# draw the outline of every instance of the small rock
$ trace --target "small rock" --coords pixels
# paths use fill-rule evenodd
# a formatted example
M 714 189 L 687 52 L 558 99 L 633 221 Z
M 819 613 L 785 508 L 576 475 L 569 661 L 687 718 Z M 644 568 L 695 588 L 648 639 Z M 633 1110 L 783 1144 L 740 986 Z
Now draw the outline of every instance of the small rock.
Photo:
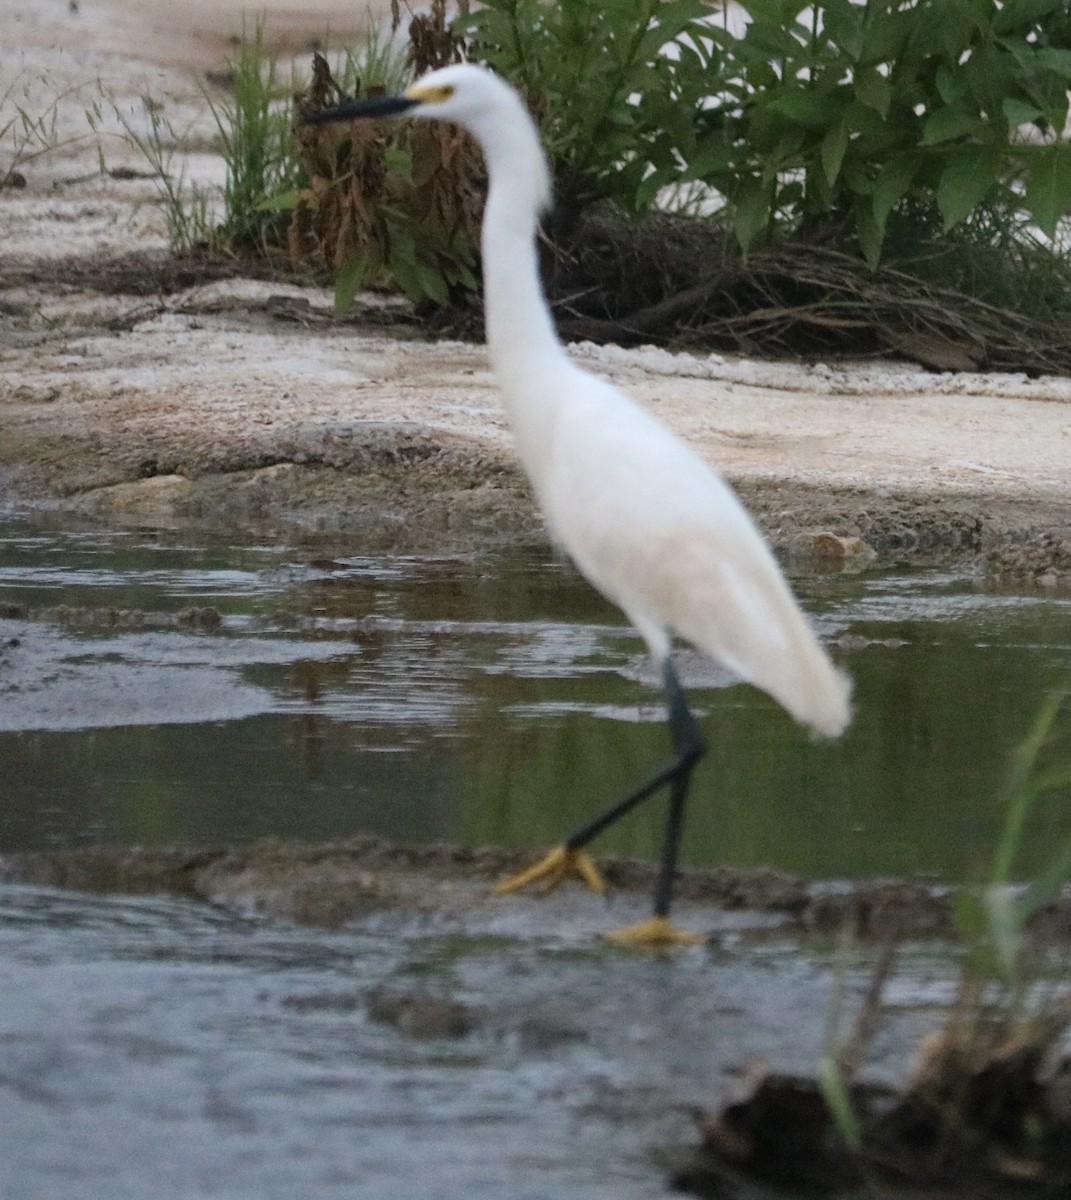
M 812 553 L 820 558 L 844 560 L 864 556 L 873 558 L 874 552 L 863 539 L 857 536 L 846 536 L 824 531 L 812 536 L 810 546 Z
M 203 632 L 218 629 L 222 623 L 222 616 L 218 610 L 209 606 L 190 606 L 179 611 L 176 615 L 176 625 L 180 628 L 190 628 Z
M 371 1020 L 392 1026 L 411 1037 L 423 1039 L 440 1038 L 461 1038 L 472 1032 L 477 1023 L 474 1010 L 458 1002 L 432 996 L 403 993 L 381 988 L 370 994 L 366 1012 Z

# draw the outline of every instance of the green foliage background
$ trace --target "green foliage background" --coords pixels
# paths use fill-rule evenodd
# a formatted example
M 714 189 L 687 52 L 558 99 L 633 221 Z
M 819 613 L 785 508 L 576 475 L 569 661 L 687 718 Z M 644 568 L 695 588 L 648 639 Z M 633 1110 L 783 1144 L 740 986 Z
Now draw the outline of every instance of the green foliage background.
M 745 20 L 730 20 L 731 9 L 702 0 L 614 0 L 596 5 L 583 0 L 489 0 L 480 10 L 461 15 L 453 24 L 473 53 L 503 73 L 532 97 L 566 202 L 580 205 L 608 197 L 634 213 L 649 209 L 664 186 L 696 182 L 708 185 L 725 199 L 735 237 L 745 249 L 769 238 L 833 225 L 850 229 L 867 260 L 877 262 L 895 217 L 908 216 L 928 232 L 935 217 L 946 231 L 983 206 L 1035 224 L 1050 238 L 1071 205 L 1071 149 L 1065 136 L 1071 80 L 1071 5 L 1061 0 L 865 0 L 829 0 L 812 6 L 797 0 L 741 0 Z
M 667 205 L 699 211 L 744 252 L 790 245 L 830 248 L 847 264 L 896 263 L 921 282 L 951 287 L 998 308 L 1056 321 L 1067 319 L 1071 242 L 1060 223 L 1071 208 L 1071 145 L 1066 134 L 1071 73 L 1071 0 L 820 0 L 743 0 L 728 7 L 712 0 L 488 0 L 476 11 L 464 0 L 436 0 L 410 23 L 408 64 L 386 26 L 372 31 L 338 68 L 320 107 L 348 93 L 403 86 L 407 77 L 461 57 L 488 63 L 525 93 L 552 161 L 563 230 L 600 204 L 627 220 Z M 279 81 L 257 28 L 233 60 L 234 98 L 212 102 L 228 170 L 222 226 L 212 230 L 205 198 L 173 181 L 156 116 L 149 136 L 136 139 L 160 178 L 177 247 L 222 246 L 273 254 L 282 242 L 295 266 L 318 260 L 338 273 L 340 306 L 373 277 L 390 279 L 415 300 L 446 307 L 479 287 L 477 243 L 483 185 L 461 138 L 429 135 L 429 124 L 382 122 L 367 138 L 337 131 L 318 144 L 292 129 L 294 84 Z M 992 340 L 989 327 L 966 337 L 981 346 Z

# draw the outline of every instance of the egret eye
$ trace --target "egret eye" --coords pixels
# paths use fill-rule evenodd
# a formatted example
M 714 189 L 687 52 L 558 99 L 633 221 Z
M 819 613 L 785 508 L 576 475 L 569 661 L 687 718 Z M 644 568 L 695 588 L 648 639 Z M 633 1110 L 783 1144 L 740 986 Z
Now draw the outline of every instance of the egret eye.
M 425 104 L 438 104 L 450 99 L 454 94 L 455 88 L 449 85 L 427 86 L 416 85 L 405 92 L 407 97 Z

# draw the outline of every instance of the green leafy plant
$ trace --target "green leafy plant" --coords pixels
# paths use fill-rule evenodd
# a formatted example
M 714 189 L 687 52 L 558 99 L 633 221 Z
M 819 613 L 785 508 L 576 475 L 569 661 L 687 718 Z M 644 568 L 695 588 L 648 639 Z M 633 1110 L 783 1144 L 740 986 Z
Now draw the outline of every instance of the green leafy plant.
M 645 277 L 666 287 L 640 289 L 650 312 L 633 321 L 628 300 L 594 313 L 665 338 L 679 334 L 682 321 L 716 345 L 764 328 L 750 323 L 756 295 L 806 347 L 815 330 L 871 329 L 882 346 L 935 338 L 972 362 L 1011 366 L 1059 361 L 1017 346 L 1033 312 L 1060 326 L 1066 306 L 1066 264 L 1051 247 L 1071 198 L 1071 148 L 1064 137 L 1071 67 L 1071 15 L 1065 0 L 899 0 L 747 1 L 732 7 L 709 0 L 559 0 L 488 0 L 475 10 L 464 0 L 434 0 L 430 10 L 411 19 L 407 52 L 397 46 L 398 4 L 390 26 L 375 25 L 345 57 L 326 61 L 298 102 L 299 110 L 336 102 L 346 94 L 400 89 L 411 76 L 462 57 L 486 61 L 522 89 L 539 124 L 554 170 L 560 210 L 550 236 L 565 245 L 587 209 L 602 204 L 596 219 L 621 222 L 666 206 L 701 217 L 749 252 L 737 274 L 781 252 L 791 276 L 793 247 L 837 256 L 840 290 L 794 280 L 786 296 L 763 280 L 741 283 L 740 312 L 717 310 L 719 255 L 679 282 L 663 258 L 653 262 Z M 186 182 L 167 118 L 152 111 L 148 131 L 132 120 L 126 129 L 161 183 L 172 243 L 179 250 L 225 245 L 262 254 L 285 249 L 292 263 L 322 262 L 336 273 L 339 308 L 365 283 L 390 279 L 416 301 L 449 306 L 477 287 L 483 177 L 478 153 L 456 132 L 405 122 L 327 133 L 295 129 L 287 95 L 258 27 L 232 60 L 233 96 L 210 101 L 227 164 L 222 216 L 214 225 L 215 195 Z M 892 279 L 894 316 L 868 321 L 870 285 Z M 979 303 L 945 321 L 946 293 L 959 288 Z M 581 296 L 618 296 L 603 281 L 578 279 L 567 294 Z M 899 296 L 903 289 L 940 295 L 936 311 Z M 688 314 L 661 333 L 650 326 L 670 311 Z M 883 257 L 898 274 L 866 272 Z M 707 277 L 713 288 L 692 302 Z
M 366 122 L 347 127 L 304 128 L 300 136 L 300 151 L 310 182 L 301 194 L 289 229 L 293 258 L 321 260 L 336 272 L 336 310 L 345 310 L 359 287 L 389 279 L 415 302 L 443 306 L 477 288 L 476 249 L 483 200 L 484 166 L 472 140 L 458 129 L 436 123 Z M 336 79 L 325 57 L 314 59 L 312 81 L 297 103 L 302 112 L 313 112 L 337 101 L 349 88 L 365 93 L 404 83 L 375 72 L 389 68 L 393 76 L 398 59 L 382 54 L 380 41 L 368 41 L 374 52 L 367 62 L 344 62 L 342 80 Z M 435 0 L 429 11 L 411 19 L 405 73 L 420 73 L 460 57 L 460 45 L 447 26 L 446 0 Z
M 353 45 L 346 48 L 338 59 L 333 61 L 332 72 L 342 93 L 352 95 L 362 91 L 399 92 L 411 82 L 412 76 L 405 49 L 399 45 L 395 36 L 396 22 L 386 23 L 378 19 L 369 7 L 366 11 L 366 26 L 364 32 Z
M 1049 696 L 1014 756 L 1001 791 L 1007 812 L 987 885 L 960 892 L 956 914 L 966 948 L 956 999 L 943 1024 L 920 1041 L 907 1079 L 899 1089 L 858 1075 L 881 1023 L 882 997 L 895 961 L 898 938 L 889 939 L 870 975 L 850 1029 L 840 1034 L 854 929 L 845 925 L 830 1004 L 826 1044 L 816 1079 L 779 1072 L 763 1061 L 743 1071 L 725 1102 L 704 1120 L 702 1148 L 680 1178 L 685 1189 L 713 1195 L 741 1190 L 741 1175 L 758 1183 L 761 1190 L 816 1195 L 895 1195 L 1064 1196 L 1071 1187 L 1071 1164 L 1067 1153 L 1071 1131 L 1066 1082 L 1071 1065 L 1066 1039 L 1071 1022 L 1071 986 L 1054 974 L 1044 955 L 1045 931 L 1027 926 L 1071 881 L 1071 834 L 1057 837 L 1049 863 L 1030 884 L 1015 883 L 1026 826 L 1045 798 L 1071 799 L 1071 718 L 1066 693 Z
M 985 0 L 865 0 L 830 0 L 810 7 L 796 0 L 742 0 L 749 22 L 740 36 L 724 25 L 710 31 L 721 72 L 712 98 L 697 120 L 703 128 L 684 174 L 710 182 L 730 200 L 736 234 L 747 247 L 779 224 L 797 230 L 831 218 L 849 218 L 860 247 L 871 262 L 878 260 L 891 216 L 906 205 L 937 212 L 946 231 L 984 204 L 1026 213 L 1051 237 L 1071 202 L 1071 145 L 1064 139 L 1071 74 L 1071 11 L 1063 0 L 1011 0 L 1000 7 Z
M 265 51 L 262 24 L 256 23 L 252 37 L 243 38 L 234 58 L 227 60 L 233 83 L 233 99 L 209 100 L 227 169 L 223 193 L 224 217 L 217 237 L 228 246 L 252 248 L 263 253 L 280 242 L 287 212 L 294 205 L 298 189 L 307 181 L 294 144 L 290 99 L 294 89 L 293 80 L 284 87 L 279 82 L 277 60 Z
M 1044 949 L 1029 924 L 1071 881 L 1071 835 L 1058 838 L 1048 865 L 1029 883 L 1015 883 L 1015 866 L 1027 823 L 1044 797 L 1071 794 L 1071 747 L 1066 726 L 1059 721 L 1066 694 L 1049 696 L 1028 734 L 1016 752 L 1005 784 L 1006 818 L 989 883 L 978 889 L 962 889 L 956 899 L 956 920 L 968 948 L 952 1009 L 944 1028 L 927 1040 L 916 1064 L 910 1088 L 914 1118 L 926 1120 L 944 1144 L 1027 1161 L 1039 1178 L 1058 1177 L 1066 1161 L 1067 1120 L 1047 1090 L 1060 1068 L 1055 1060 L 1071 1019 L 1071 992 L 1046 964 Z
M 955 921 L 966 948 L 954 1005 L 945 1026 L 925 1042 L 904 1099 L 917 1137 L 927 1127 L 947 1141 L 944 1149 L 991 1139 L 1022 1150 L 1039 1151 L 1043 1124 L 1059 1124 L 1059 1116 L 1044 1109 L 1042 1081 L 1047 1059 L 1071 1023 L 1071 994 L 1064 984 L 1049 985 L 1027 925 L 1071 883 L 1071 834 L 1057 840 L 1050 860 L 1038 876 L 1026 883 L 1016 882 L 1015 865 L 1031 815 L 1045 798 L 1071 795 L 1071 722 L 1061 721 L 1068 693 L 1047 696 L 1030 730 L 1015 752 L 1001 791 L 1006 813 L 989 880 L 984 886 L 961 888 L 955 898 Z M 830 1012 L 830 1030 L 816 1085 L 840 1141 L 855 1154 L 866 1150 L 874 1115 L 854 1081 L 878 1026 L 882 993 L 892 971 L 896 948 L 890 942 L 872 973 L 854 1024 L 847 1036 L 837 1036 L 844 1002 L 845 962 L 838 971 Z
M 1071 77 L 1071 14 L 1064 0 L 1010 0 L 1000 7 L 987 0 L 825 0 L 742 0 L 743 29 L 734 26 L 731 5 L 715 7 L 700 0 L 616 0 L 599 6 L 572 0 L 549 6 L 534 0 L 492 0 L 454 21 L 474 53 L 502 71 L 531 97 L 568 200 L 579 205 L 608 196 L 640 212 L 668 185 L 699 181 L 726 199 L 734 233 L 745 249 L 774 234 L 848 226 L 869 262 L 878 261 L 892 214 L 934 211 L 947 231 L 983 205 L 1025 212 L 1051 238 L 1071 204 L 1071 147 L 1064 137 Z
M 649 208 L 661 186 L 678 182 L 694 140 L 692 124 L 699 72 L 708 72 L 712 65 L 708 41 L 699 36 L 712 12 L 710 0 L 611 0 L 598 4 L 569 0 L 550 5 L 537 0 L 488 0 L 477 9 L 460 13 L 452 27 L 466 42 L 469 55 L 489 63 L 523 91 L 540 121 L 546 148 L 553 164 L 559 201 L 568 209 L 580 209 L 597 200 L 610 198 L 634 213 Z M 676 54 L 665 50 L 676 44 Z
M 184 165 L 183 138 L 164 111 L 148 97 L 143 98 L 141 111 L 110 105 L 127 143 L 139 152 L 161 192 L 170 248 L 180 254 L 224 248 L 264 254 L 276 251 L 283 241 L 288 214 L 305 179 L 294 141 L 291 101 L 293 82 L 280 83 L 277 61 L 264 47 L 263 26 L 258 22 L 251 37 L 242 40 L 234 57 L 227 60 L 232 95 L 224 100 L 204 91 L 217 131 L 227 173 L 222 190 L 190 182 Z M 100 137 L 103 127 L 103 101 L 99 101 L 86 113 L 91 127 Z M 106 168 L 102 149 L 101 168 Z

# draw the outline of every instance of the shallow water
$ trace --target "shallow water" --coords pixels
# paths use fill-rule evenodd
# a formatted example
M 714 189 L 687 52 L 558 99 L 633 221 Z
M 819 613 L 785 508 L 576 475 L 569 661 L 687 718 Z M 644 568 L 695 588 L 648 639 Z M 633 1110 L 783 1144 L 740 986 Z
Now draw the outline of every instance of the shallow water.
M 0 1198 L 306 1200 L 417 1195 L 432 1200 L 635 1200 L 666 1195 L 665 1148 L 695 1141 L 691 1112 L 725 1094 L 728 1070 L 762 1055 L 782 1070 L 814 1070 L 838 993 L 848 1020 L 866 980 L 867 961 L 770 932 L 736 932 L 729 913 L 714 944 L 663 960 L 621 953 L 552 920 L 507 935 L 385 913 L 332 933 L 171 899 L 89 896 L 0 883 Z M 277 545 L 191 543 L 180 535 L 64 529 L 15 521 L 0 530 L 0 852 L 90 843 L 240 842 L 264 835 L 316 839 L 371 831 L 400 839 L 547 843 L 648 767 L 665 748 L 657 699 L 639 641 L 573 573 L 541 550 L 460 560 L 317 557 Z M 799 593 L 856 683 L 856 724 L 836 746 L 811 745 L 766 698 L 688 657 L 682 666 L 715 749 L 699 775 L 686 855 L 691 862 L 773 863 L 828 878 L 891 872 L 968 878 L 987 863 L 1001 815 L 993 797 L 1004 764 L 1048 689 L 1071 675 L 1068 601 L 994 595 L 963 576 L 908 572 L 797 578 Z M 917 953 L 894 981 L 869 1073 L 892 1080 L 950 992 L 948 962 Z M 375 1020 L 370 1001 L 381 987 L 462 1005 L 473 1027 L 465 1037 L 419 1037 Z M 654 855 L 659 812 L 641 813 L 601 845 Z M 1062 815 L 1041 811 L 1025 862 L 1041 860 Z
M 658 693 L 640 641 L 570 568 L 541 549 L 467 559 L 324 557 L 274 545 L 194 543 L 177 534 L 46 528 L 24 522 L 0 527 L 0 613 L 0 668 L 0 760 L 6 764 L 5 802 L 0 811 L 0 852 L 91 843 L 234 843 L 269 835 L 310 840 L 370 832 L 396 839 L 534 845 L 552 842 L 663 758 L 666 739 Z M 698 771 L 683 858 L 690 864 L 772 864 L 820 878 L 894 874 L 962 880 L 984 874 L 1002 818 L 997 789 L 1011 750 L 1025 734 L 1046 691 L 1071 679 L 1071 600 L 1001 595 L 953 573 L 903 571 L 796 577 L 794 586 L 855 683 L 855 724 L 838 744 L 813 743 L 766 697 L 693 656 L 682 655 L 682 672 L 713 749 Z M 655 857 L 663 813 L 655 803 L 603 837 L 596 848 Z M 1040 810 L 1023 852 L 1024 871 L 1041 862 L 1063 814 Z M 193 606 L 217 610 L 223 618 L 217 630 L 176 615 Z
M 86 896 L 0 884 L 0 955 L 6 984 L 0 991 L 0 1197 L 9 1198 L 266 1200 L 419 1196 L 434 1200 L 634 1200 L 668 1195 L 664 1150 L 695 1142 L 692 1108 L 710 1105 L 727 1085 L 726 1069 L 764 1054 L 786 1069 L 812 1070 L 825 1033 L 834 967 L 787 941 L 691 952 L 669 962 L 551 938 L 514 941 L 446 935 L 391 921 L 337 934 L 289 927 L 181 901 Z M 413 1037 L 369 1017 L 368 997 L 382 986 L 468 1005 L 476 1028 L 464 1038 Z M 920 984 L 894 1005 L 891 1029 L 879 1040 L 877 1065 L 892 1074 L 905 1038 L 924 1027 L 925 988 Z M 855 969 L 846 976 L 847 994 L 857 999 L 863 976 Z

